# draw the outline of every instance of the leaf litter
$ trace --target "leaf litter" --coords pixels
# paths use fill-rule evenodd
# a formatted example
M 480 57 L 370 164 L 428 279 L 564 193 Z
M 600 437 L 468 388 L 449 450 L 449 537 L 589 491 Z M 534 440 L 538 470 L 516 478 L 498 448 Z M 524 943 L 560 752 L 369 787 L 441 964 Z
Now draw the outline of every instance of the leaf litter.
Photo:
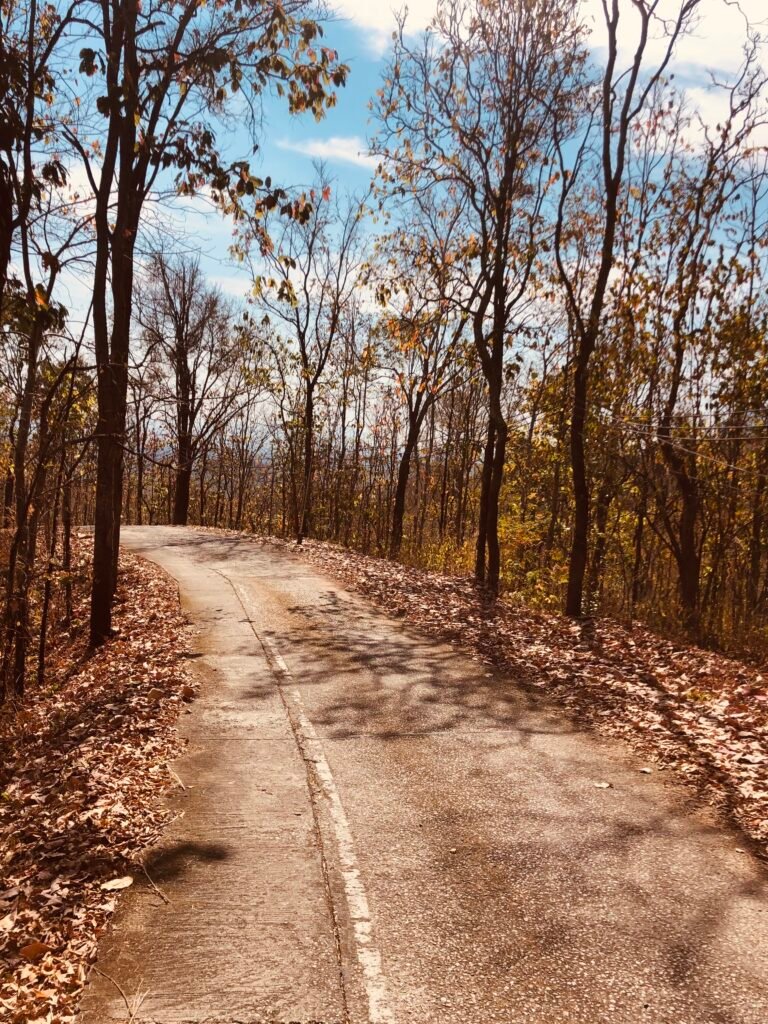
M 182 751 L 174 723 L 194 690 L 183 666 L 189 643 L 175 582 L 156 566 L 127 553 L 121 555 L 121 575 L 115 615 L 116 635 L 98 651 L 88 654 L 85 639 L 87 563 L 81 562 L 76 617 L 80 627 L 51 650 L 46 687 L 32 689 L 24 705 L 0 707 L 0 1020 L 9 1024 L 67 1024 L 75 1020 L 79 998 L 121 891 L 128 888 L 141 867 L 141 851 L 157 840 L 171 816 L 159 795 L 176 784 L 170 762 Z

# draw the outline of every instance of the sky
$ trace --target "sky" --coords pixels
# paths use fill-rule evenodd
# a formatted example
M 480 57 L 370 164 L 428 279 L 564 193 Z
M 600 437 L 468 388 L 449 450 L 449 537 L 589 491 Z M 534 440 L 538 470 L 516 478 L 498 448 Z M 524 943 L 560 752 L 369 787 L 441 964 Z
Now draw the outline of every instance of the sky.
M 391 42 L 396 7 L 372 0 L 335 0 L 336 17 L 325 26 L 324 43 L 337 50 L 341 59 L 351 67 L 347 86 L 339 91 L 337 104 L 319 124 L 311 116 L 289 117 L 284 101 L 266 100 L 265 122 L 255 170 L 283 186 L 310 186 L 315 173 L 313 162 L 322 160 L 337 189 L 363 192 L 370 181 L 374 162 L 367 153 L 367 139 L 372 132 L 368 103 L 380 84 Z M 768 39 L 768 1 L 759 0 L 702 0 L 697 27 L 679 46 L 675 63 L 677 76 L 713 122 L 717 119 L 717 91 L 710 88 L 711 76 L 726 80 L 739 64 L 745 37 L 744 12 L 753 24 L 763 23 L 763 33 Z M 203 198 L 179 201 L 172 212 L 165 208 L 160 215 L 183 235 L 182 248 L 200 256 L 202 266 L 210 281 L 235 298 L 244 296 L 250 287 L 244 271 L 230 260 L 231 226 Z M 590 40 L 598 60 L 605 41 L 601 0 L 584 0 L 583 9 L 587 22 L 595 25 Z M 637 23 L 630 0 L 621 0 L 620 41 L 627 61 L 636 41 Z M 406 25 L 413 34 L 426 28 L 434 12 L 435 0 L 410 0 Z M 71 284 L 70 309 L 78 308 L 83 302 L 85 282 Z M 250 152 L 249 140 L 236 134 L 229 141 L 232 151 Z M 661 14 L 673 12 L 681 0 L 659 0 Z M 662 42 L 651 44 L 651 54 L 660 54 Z

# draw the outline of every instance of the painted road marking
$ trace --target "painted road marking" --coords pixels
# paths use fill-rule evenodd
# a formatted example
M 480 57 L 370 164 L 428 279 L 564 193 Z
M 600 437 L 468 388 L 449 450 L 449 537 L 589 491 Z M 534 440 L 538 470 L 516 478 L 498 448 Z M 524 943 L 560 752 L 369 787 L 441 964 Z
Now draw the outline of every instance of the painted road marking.
M 389 1004 L 380 953 L 376 945 L 370 908 L 359 868 L 350 826 L 321 742 L 305 710 L 300 693 L 295 687 L 293 678 L 281 654 L 272 641 L 258 632 L 255 625 L 256 614 L 247 591 L 241 585 L 226 577 L 234 589 L 263 648 L 268 661 L 278 679 L 283 678 L 284 684 L 278 683 L 290 700 L 297 741 L 304 760 L 311 762 L 328 804 L 350 918 L 352 922 L 357 959 L 361 968 L 368 1001 L 369 1024 L 395 1024 L 395 1018 Z

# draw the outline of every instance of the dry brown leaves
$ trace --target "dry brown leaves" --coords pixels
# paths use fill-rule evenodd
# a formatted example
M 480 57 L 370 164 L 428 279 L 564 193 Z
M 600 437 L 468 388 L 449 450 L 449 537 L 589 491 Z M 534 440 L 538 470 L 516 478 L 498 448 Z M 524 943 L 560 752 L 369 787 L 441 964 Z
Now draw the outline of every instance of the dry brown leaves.
M 517 677 L 555 697 L 561 706 L 607 733 L 623 737 L 661 766 L 670 765 L 692 782 L 755 842 L 755 852 L 768 856 L 768 687 L 759 670 L 702 649 L 674 644 L 636 624 L 629 628 L 607 618 L 579 624 L 560 616 L 535 613 L 502 602 L 490 603 L 469 579 L 445 576 L 366 556 L 318 542 L 306 542 L 302 548 L 291 547 L 345 585 L 375 600 L 383 609 L 428 630 L 430 635 L 464 646 L 477 657 L 507 669 Z
M 64 1024 L 75 1019 L 76 1006 L 99 940 L 114 910 L 119 892 L 141 868 L 138 855 L 162 831 L 168 816 L 157 796 L 174 782 L 167 764 L 179 753 L 174 725 L 190 685 L 183 668 L 187 639 L 174 582 L 155 566 L 127 554 L 121 558 L 121 584 L 115 619 L 117 636 L 89 658 L 75 640 L 55 652 L 48 679 L 58 679 L 44 691 L 32 692 L 23 708 L 0 712 L 0 1020 L 14 1024 Z

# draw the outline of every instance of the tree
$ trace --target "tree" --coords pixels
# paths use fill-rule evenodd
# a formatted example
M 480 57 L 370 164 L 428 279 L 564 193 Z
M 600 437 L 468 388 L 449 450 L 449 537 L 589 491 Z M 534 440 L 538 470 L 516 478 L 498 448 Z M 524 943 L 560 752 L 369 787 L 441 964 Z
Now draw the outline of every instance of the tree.
M 171 258 L 158 253 L 149 262 L 146 284 L 138 290 L 136 315 L 151 360 L 162 369 L 156 379 L 158 403 L 168 412 L 172 430 L 175 473 L 172 524 L 186 526 L 189 516 L 190 492 L 194 464 L 212 437 L 237 414 L 244 396 L 243 379 L 249 360 L 250 337 L 218 291 L 206 285 L 198 260 L 183 257 Z M 166 384 L 166 371 L 170 371 L 170 381 Z
M 549 164 L 554 119 L 564 128 L 576 102 L 572 86 L 583 58 L 580 27 L 569 0 L 506 0 L 502 4 L 477 0 L 441 0 L 432 28 L 416 46 L 408 42 L 401 24 L 377 108 L 380 130 L 373 149 L 383 157 L 382 177 L 387 192 L 407 196 L 419 207 L 426 192 L 448 222 L 461 218 L 464 240 L 457 258 L 469 268 L 456 307 L 470 320 L 473 339 L 488 391 L 488 432 L 484 455 L 475 576 L 496 594 L 500 578 L 499 501 L 504 472 L 509 428 L 503 402 L 505 359 L 529 307 L 536 266 L 546 236 L 544 202 L 550 182 Z
M 196 0 L 144 7 L 136 0 L 91 0 L 81 18 L 86 31 L 70 38 L 71 46 L 80 46 L 80 71 L 92 84 L 69 115 L 64 135 L 82 162 L 95 199 L 95 249 L 93 329 L 96 356 L 99 416 L 91 628 L 91 643 L 100 644 L 110 635 L 111 607 L 117 576 L 135 250 L 145 201 L 175 171 L 176 187 L 189 194 L 205 184 L 233 204 L 245 193 L 257 197 L 262 208 L 275 208 L 284 198 L 282 191 L 253 176 L 246 161 L 224 164 L 216 141 L 215 122 L 223 123 L 232 110 L 234 96 L 256 115 L 262 93 L 272 86 L 287 97 L 290 112 L 311 111 L 318 117 L 333 100 L 333 87 L 343 85 L 347 73 L 333 50 L 315 44 L 321 30 L 305 0 L 269 5 L 253 0 L 203 6 Z M 282 204 L 287 216 L 294 212 L 290 204 Z
M 341 206 L 334 201 L 330 183 L 321 175 L 318 185 L 298 201 L 308 211 L 306 217 L 290 219 L 281 229 L 266 228 L 275 241 L 263 245 L 261 219 L 252 217 L 240 238 L 253 272 L 254 300 L 277 329 L 287 332 L 287 348 L 274 343 L 271 350 L 279 365 L 291 351 L 296 355 L 301 394 L 302 482 L 297 494 L 295 531 L 298 544 L 310 534 L 312 521 L 315 438 L 315 408 L 318 388 L 341 334 L 343 311 L 353 294 L 362 268 L 360 245 L 364 203 L 351 197 Z M 277 365 L 285 393 L 286 366 Z
M 397 559 L 402 543 L 407 490 L 412 460 L 425 420 L 438 400 L 462 383 L 467 373 L 467 360 L 462 358 L 467 318 L 457 311 L 456 294 L 463 284 L 454 267 L 453 240 L 448 232 L 436 237 L 417 223 L 407 230 L 402 227 L 382 242 L 381 258 L 385 261 L 377 288 L 381 300 L 388 308 L 379 320 L 377 332 L 386 349 L 381 361 L 388 365 L 394 380 L 396 394 L 405 406 L 406 430 L 398 467 L 389 541 L 389 558 Z M 412 269 L 403 277 L 404 266 Z
M 620 11 L 630 6 L 620 0 L 602 0 L 607 38 L 607 56 L 599 91 L 597 110 L 589 111 L 581 144 L 574 147 L 557 119 L 554 123 L 561 187 L 554 246 L 558 270 L 574 331 L 573 390 L 570 433 L 570 451 L 574 501 L 574 520 L 565 611 L 572 618 L 582 615 L 584 582 L 587 567 L 590 518 L 590 500 L 585 448 L 590 362 L 599 338 L 611 271 L 614 265 L 617 232 L 622 211 L 621 202 L 632 128 L 646 112 L 646 104 L 670 63 L 678 39 L 691 24 L 700 0 L 680 0 L 674 18 L 661 21 L 660 0 L 630 0 L 637 20 L 635 26 L 636 48 L 627 68 L 618 68 Z M 581 178 L 593 172 L 599 183 L 599 193 L 593 208 L 589 227 L 596 249 L 596 271 L 587 284 L 575 281 L 569 245 L 584 231 L 584 219 L 565 221 Z M 652 26 L 662 26 L 667 38 L 660 61 L 646 70 L 649 37 Z M 594 132 L 598 134 L 596 148 L 592 149 Z M 594 153 L 599 165 L 595 167 L 590 158 Z
M 42 201 L 49 185 L 63 185 L 66 179 L 65 170 L 49 139 L 56 136 L 58 127 L 53 110 L 58 79 L 54 66 L 57 53 L 67 32 L 72 29 L 84 0 L 75 0 L 58 10 L 49 4 L 40 5 L 34 0 L 28 3 L 11 0 L 0 8 L 0 316 L 6 301 L 9 283 L 19 288 L 19 282 L 8 282 L 12 249 L 18 233 L 28 231 L 30 216 Z

